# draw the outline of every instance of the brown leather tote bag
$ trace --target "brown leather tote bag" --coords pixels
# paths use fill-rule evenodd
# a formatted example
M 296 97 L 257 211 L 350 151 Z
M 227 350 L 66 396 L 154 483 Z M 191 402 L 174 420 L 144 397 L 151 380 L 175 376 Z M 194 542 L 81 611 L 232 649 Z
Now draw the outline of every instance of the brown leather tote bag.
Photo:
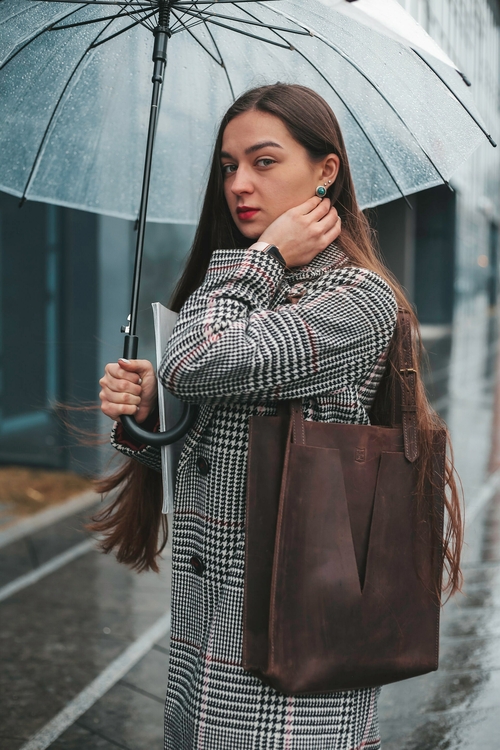
M 401 415 L 401 424 L 392 427 L 303 421 L 301 400 L 286 402 L 276 417 L 251 416 L 248 466 L 245 583 L 243 622 L 243 667 L 285 694 L 319 693 L 383 685 L 438 669 L 439 601 L 435 591 L 440 587 L 442 569 L 441 550 L 434 548 L 429 524 L 417 515 L 415 502 L 417 444 L 415 426 L 415 372 L 412 367 L 410 318 L 400 310 L 395 334 L 404 337 L 405 361 L 400 363 L 404 382 L 392 413 Z M 436 430 L 434 455 L 435 473 L 431 501 L 442 519 L 444 495 L 445 430 Z

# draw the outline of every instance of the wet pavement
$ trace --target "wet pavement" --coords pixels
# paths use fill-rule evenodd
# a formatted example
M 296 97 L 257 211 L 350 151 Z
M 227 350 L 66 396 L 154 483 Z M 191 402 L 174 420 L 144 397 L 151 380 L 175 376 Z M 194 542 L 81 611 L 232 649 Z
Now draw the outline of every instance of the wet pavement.
M 481 529 L 481 539 L 477 550 L 468 547 L 464 573 L 465 584 L 462 595 L 458 595 L 445 606 L 442 616 L 440 650 L 440 666 L 438 672 L 395 685 L 383 688 L 380 706 L 383 750 L 456 750 L 460 748 L 494 750 L 500 746 L 500 497 L 498 493 L 488 505 L 482 517 L 475 522 Z
M 59 750 L 162 750 L 163 708 L 168 663 L 168 632 L 153 640 L 108 686 L 70 719 L 62 722 L 50 741 L 44 741 L 40 731 L 69 707 L 77 704 L 84 692 L 127 655 L 168 612 L 170 567 L 168 548 L 160 574 L 134 574 L 111 558 L 86 547 L 71 560 L 71 554 L 86 538 L 81 525 L 90 511 L 75 513 L 5 544 L 0 534 L 0 596 L 13 581 L 24 581 L 22 588 L 0 602 L 0 750 L 41 750 L 47 746 Z M 435 673 L 383 688 L 380 705 L 383 750 L 497 750 L 500 743 L 500 483 L 488 482 L 488 477 L 500 477 L 500 388 L 496 384 L 496 329 L 490 325 L 481 333 L 473 326 L 465 316 L 458 341 L 428 340 L 434 376 L 433 399 L 451 426 L 457 465 L 464 487 L 469 517 L 464 558 L 464 593 L 453 598 L 444 608 L 442 616 L 440 669 Z M 35 570 L 41 571 L 41 578 L 31 585 L 25 577 Z
M 0 603 L 0 689 L 2 696 L 0 707 L 0 750 L 18 750 L 110 665 L 151 626 L 169 610 L 169 559 L 167 554 L 160 574 L 134 574 L 110 556 L 105 556 L 92 549 Z M 163 709 L 168 663 L 168 637 L 164 636 L 101 698 L 49 747 L 58 748 L 121 748 L 161 750 L 162 745 Z M 77 514 L 0 549 L 1 586 L 80 544 L 86 538 L 81 525 L 86 514 Z
M 455 595 L 443 608 L 441 620 L 440 659 L 438 672 L 382 688 L 380 715 L 383 750 L 496 750 L 500 745 L 500 492 L 487 491 L 494 485 L 487 477 L 498 477 L 500 466 L 500 399 L 497 322 L 490 317 L 483 328 L 476 322 L 481 319 L 480 310 L 467 310 L 461 319 L 459 309 L 458 331 L 448 364 L 432 354 L 440 348 L 430 341 L 425 344 L 430 351 L 435 373 L 440 373 L 440 393 L 435 394 L 435 402 L 450 427 L 454 449 L 456 466 L 464 487 L 466 528 L 463 562 L 464 584 L 463 593 Z M 446 392 L 442 393 L 442 384 L 448 371 Z

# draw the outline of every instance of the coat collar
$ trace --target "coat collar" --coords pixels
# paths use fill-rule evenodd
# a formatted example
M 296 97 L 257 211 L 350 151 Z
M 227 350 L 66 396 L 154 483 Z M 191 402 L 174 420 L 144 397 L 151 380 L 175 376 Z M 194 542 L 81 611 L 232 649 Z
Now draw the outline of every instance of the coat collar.
M 332 243 L 317 255 L 313 259 L 310 263 L 303 266 L 299 266 L 285 271 L 285 278 L 292 283 L 309 279 L 343 266 L 349 264 L 349 258 L 342 250 Z

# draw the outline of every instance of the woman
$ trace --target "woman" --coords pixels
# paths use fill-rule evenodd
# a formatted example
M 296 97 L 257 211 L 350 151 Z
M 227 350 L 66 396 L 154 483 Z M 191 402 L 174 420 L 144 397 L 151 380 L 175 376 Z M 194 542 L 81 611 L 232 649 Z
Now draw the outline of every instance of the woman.
M 369 424 L 374 395 L 385 369 L 399 304 L 408 307 L 404 294 L 375 253 L 367 223 L 358 207 L 341 132 L 333 112 L 321 97 L 302 86 L 278 84 L 255 89 L 240 97 L 228 110 L 219 129 L 202 213 L 190 257 L 170 306 L 181 312 L 159 370 L 160 382 L 182 400 L 201 404 L 197 421 L 187 436 L 177 469 L 172 549 L 172 632 L 165 719 L 165 747 L 169 750 L 255 750 L 288 749 L 331 750 L 380 747 L 377 713 L 378 689 L 288 697 L 265 685 L 241 667 L 246 469 L 249 415 L 275 415 L 278 400 L 302 397 L 306 420 Z M 121 495 L 96 521 L 94 528 L 107 535 L 104 550 L 117 549 L 117 558 L 139 569 L 154 568 L 160 519 L 159 450 L 131 443 L 119 426 L 120 415 L 133 414 L 139 422 L 156 423 L 156 375 L 150 362 L 122 360 L 108 365 L 101 382 L 102 411 L 116 421 L 112 443 L 133 460 L 102 486 L 105 490 L 122 483 Z M 452 591 L 459 585 L 460 527 L 456 491 L 449 473 L 451 518 L 446 547 Z M 419 380 L 418 396 L 420 440 L 428 445 L 435 420 Z M 428 471 L 424 457 L 420 473 Z

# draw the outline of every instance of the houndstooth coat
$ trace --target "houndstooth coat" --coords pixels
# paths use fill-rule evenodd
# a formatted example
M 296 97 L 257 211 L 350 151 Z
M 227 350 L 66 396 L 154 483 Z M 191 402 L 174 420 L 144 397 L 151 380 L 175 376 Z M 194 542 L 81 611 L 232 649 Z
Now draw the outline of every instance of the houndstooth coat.
M 159 370 L 160 382 L 180 399 L 201 404 L 198 419 L 187 436 L 177 469 L 172 544 L 172 615 L 171 646 L 165 716 L 165 750 L 375 750 L 380 747 L 377 713 L 378 688 L 290 697 L 276 691 L 242 669 L 242 615 L 244 580 L 245 502 L 249 415 L 275 415 L 277 399 L 302 398 L 305 420 L 368 424 L 370 405 L 385 365 L 386 351 L 395 326 L 397 305 L 391 288 L 375 273 L 348 265 L 347 257 L 332 244 L 306 266 L 286 270 L 273 258 L 260 251 L 243 249 L 214 251 L 204 282 L 184 304 Z M 116 433 L 112 439 L 116 448 L 159 469 L 159 450 L 146 446 L 136 450 Z M 298 304 L 292 305 L 287 298 L 292 293 L 305 293 Z

